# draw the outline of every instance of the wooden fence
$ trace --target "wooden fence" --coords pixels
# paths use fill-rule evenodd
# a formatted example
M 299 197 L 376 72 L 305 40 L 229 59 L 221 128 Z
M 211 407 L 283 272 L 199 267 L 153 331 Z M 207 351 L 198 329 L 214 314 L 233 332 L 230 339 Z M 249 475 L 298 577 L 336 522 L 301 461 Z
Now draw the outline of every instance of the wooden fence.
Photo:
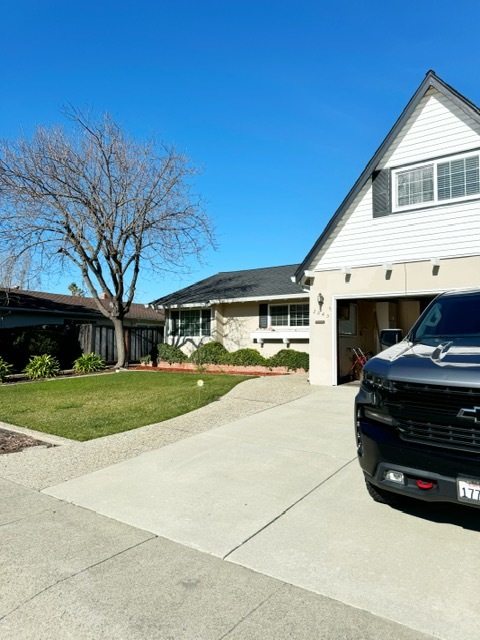
M 88 353 L 93 352 L 101 356 L 108 363 L 114 362 L 117 358 L 117 352 L 115 340 L 115 332 L 113 327 L 89 324 L 84 324 L 79 326 L 79 342 L 83 352 Z M 143 356 L 148 355 L 157 344 L 163 342 L 163 327 L 125 327 L 125 333 L 127 349 L 127 359 L 132 362 L 137 361 Z

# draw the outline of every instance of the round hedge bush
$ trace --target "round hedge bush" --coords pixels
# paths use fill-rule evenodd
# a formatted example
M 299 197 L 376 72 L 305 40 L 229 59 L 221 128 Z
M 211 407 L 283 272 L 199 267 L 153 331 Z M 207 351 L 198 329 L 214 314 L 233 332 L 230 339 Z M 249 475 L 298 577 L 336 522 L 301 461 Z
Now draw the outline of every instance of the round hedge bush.
M 203 364 L 219 364 L 224 362 L 224 359 L 228 353 L 225 347 L 220 342 L 212 341 L 201 346 L 194 352 L 190 355 L 189 361 L 200 365 Z
M 157 347 L 157 361 L 165 361 L 169 363 L 169 364 L 186 362 L 188 359 L 186 355 L 182 352 L 180 348 L 174 345 L 170 345 L 165 343 L 160 343 Z
M 227 364 L 239 366 L 269 366 L 269 361 L 256 350 L 249 348 L 244 348 L 233 352 L 226 354 L 223 364 Z
M 270 359 L 269 364 L 273 367 L 281 366 L 286 367 L 290 370 L 304 369 L 305 371 L 309 371 L 309 354 L 305 352 L 301 352 L 291 349 L 282 349 Z

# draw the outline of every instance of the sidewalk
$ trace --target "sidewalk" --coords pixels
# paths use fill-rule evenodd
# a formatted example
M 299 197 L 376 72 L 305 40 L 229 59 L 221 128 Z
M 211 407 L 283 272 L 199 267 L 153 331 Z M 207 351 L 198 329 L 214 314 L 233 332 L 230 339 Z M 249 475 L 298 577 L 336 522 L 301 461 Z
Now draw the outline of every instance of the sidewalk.
M 4 480 L 0 480 L 0 523 L 2 538 L 0 549 L 0 637 L 4 640 L 337 640 L 428 640 L 428 637 L 381 618 L 186 547 Z

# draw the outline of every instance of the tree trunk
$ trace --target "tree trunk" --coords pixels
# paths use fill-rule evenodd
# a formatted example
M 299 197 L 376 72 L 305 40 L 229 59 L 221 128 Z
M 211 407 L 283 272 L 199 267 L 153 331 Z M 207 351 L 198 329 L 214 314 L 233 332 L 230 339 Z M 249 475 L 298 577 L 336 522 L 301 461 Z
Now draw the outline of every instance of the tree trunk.
M 116 368 L 120 368 L 127 365 L 127 352 L 125 338 L 123 319 L 119 318 L 112 318 L 112 322 L 114 326 L 115 332 L 115 338 L 117 350 L 117 357 Z

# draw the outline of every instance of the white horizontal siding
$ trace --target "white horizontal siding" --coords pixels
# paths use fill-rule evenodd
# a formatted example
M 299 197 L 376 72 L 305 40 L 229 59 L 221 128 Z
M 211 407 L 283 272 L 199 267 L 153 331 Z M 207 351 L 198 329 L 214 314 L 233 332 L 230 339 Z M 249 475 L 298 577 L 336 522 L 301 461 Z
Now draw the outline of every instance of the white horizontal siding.
M 480 126 L 459 108 L 448 100 L 443 94 L 430 90 L 419 104 L 380 163 L 381 168 L 401 165 L 447 154 L 460 152 L 480 146 Z
M 362 266 L 387 262 L 412 261 L 437 257 L 471 255 L 480 253 L 480 201 L 471 201 L 466 203 L 395 214 L 377 219 L 372 218 L 371 189 L 370 183 L 362 191 L 363 196 L 353 210 L 352 214 L 347 213 L 323 248 L 316 268 L 325 269 L 338 268 L 342 266 Z
M 316 269 L 330 269 L 345 266 L 362 266 L 387 262 L 415 261 L 435 257 L 447 257 L 480 254 L 480 200 L 393 214 L 389 216 L 374 219 L 372 213 L 372 194 L 370 179 L 358 195 L 321 248 L 314 264 Z M 480 147 L 480 126 L 442 94 L 431 89 L 421 101 L 382 160 L 379 167 L 392 167 Z

